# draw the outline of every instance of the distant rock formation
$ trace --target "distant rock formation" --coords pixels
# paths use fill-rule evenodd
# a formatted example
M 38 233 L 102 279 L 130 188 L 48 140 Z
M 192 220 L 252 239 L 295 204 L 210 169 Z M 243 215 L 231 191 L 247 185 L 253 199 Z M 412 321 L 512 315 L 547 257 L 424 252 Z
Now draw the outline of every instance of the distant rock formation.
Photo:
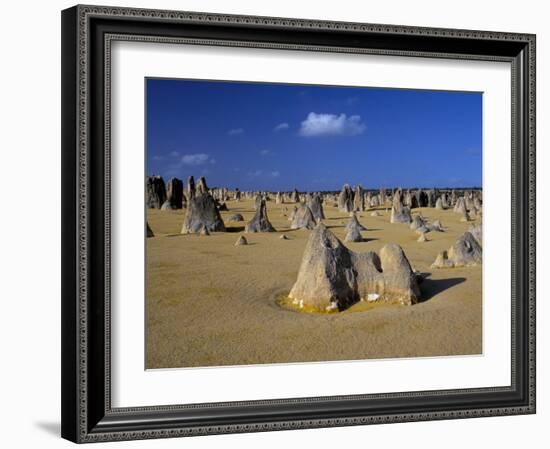
M 365 202 L 364 191 L 361 185 L 357 185 L 355 188 L 353 199 L 354 206 L 353 209 L 355 211 L 364 211 L 365 209 Z
M 291 195 L 291 202 L 298 203 L 300 202 L 300 195 L 296 188 L 294 190 Z
M 175 210 L 183 208 L 183 182 L 179 179 L 175 178 L 171 178 L 166 185 L 166 193 L 167 197 L 161 207 L 162 210 Z
M 275 230 L 268 219 L 266 203 L 265 199 L 261 199 L 254 216 L 251 221 L 247 224 L 245 228 L 245 232 L 249 233 L 264 232 L 274 232 Z
M 482 249 L 475 237 L 469 232 L 465 232 L 454 244 L 448 251 L 444 251 L 438 254 L 437 258 L 431 266 L 433 268 L 447 268 L 478 265 L 482 263 Z
M 392 205 L 390 221 L 392 223 L 410 223 L 411 221 L 410 209 L 403 205 L 403 197 L 401 189 L 396 189 L 393 196 L 392 201 Z
M 459 213 L 463 215 L 467 213 L 467 209 L 465 203 L 464 197 L 459 197 L 454 207 L 454 212 Z
M 163 178 L 160 176 L 146 176 L 146 207 L 152 209 L 160 209 L 166 200 L 166 187 Z
M 301 204 L 293 215 L 293 217 L 290 228 L 293 229 L 312 229 L 316 226 L 316 222 L 312 212 L 310 208 L 306 204 Z
M 311 211 L 313 217 L 317 223 L 321 222 L 325 217 L 322 203 L 322 199 L 319 193 L 315 193 L 309 197 L 306 203 Z
M 200 232 L 204 228 L 210 232 L 224 232 L 226 229 L 214 199 L 208 192 L 204 178 L 201 177 L 198 190 L 195 193 L 194 184 L 187 183 L 194 186 L 189 189 L 190 198 L 181 232 L 182 234 L 195 233 Z
M 306 246 L 296 282 L 289 293 L 289 298 L 307 310 L 322 311 L 343 310 L 360 301 L 379 301 L 396 302 L 409 305 L 415 303 L 420 296 L 417 280 L 401 248 L 394 244 L 387 244 L 380 250 L 380 256 L 373 252 L 357 254 L 346 248 L 323 224 L 319 224 L 312 232 Z
M 352 212 L 354 207 L 353 200 L 353 192 L 351 188 L 347 183 L 342 188 L 342 189 L 338 197 L 338 208 L 340 212 L 348 213 Z

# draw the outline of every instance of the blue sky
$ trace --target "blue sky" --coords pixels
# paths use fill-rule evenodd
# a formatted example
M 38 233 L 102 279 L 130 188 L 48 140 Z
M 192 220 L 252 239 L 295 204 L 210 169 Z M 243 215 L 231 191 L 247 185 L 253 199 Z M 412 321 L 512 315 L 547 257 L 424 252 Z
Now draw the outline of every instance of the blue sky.
M 159 174 L 167 180 L 174 176 L 184 180 L 190 175 L 205 176 L 210 186 L 224 186 L 246 190 L 289 190 L 296 188 L 301 191 L 339 190 L 344 183 L 361 184 L 366 188 L 393 187 L 461 187 L 480 186 L 482 182 L 482 93 L 474 93 L 392 89 L 182 80 L 146 79 L 147 113 L 147 174 Z

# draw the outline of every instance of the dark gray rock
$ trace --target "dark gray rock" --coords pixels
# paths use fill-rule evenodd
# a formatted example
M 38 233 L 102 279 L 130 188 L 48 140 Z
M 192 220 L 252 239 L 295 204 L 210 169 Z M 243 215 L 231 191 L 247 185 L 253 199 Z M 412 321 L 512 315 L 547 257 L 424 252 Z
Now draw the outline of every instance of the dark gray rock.
M 147 176 L 146 181 L 146 207 L 152 209 L 160 209 L 166 200 L 166 187 L 163 178 L 159 176 Z
M 183 234 L 200 232 L 204 227 L 210 232 L 222 232 L 226 231 L 224 223 L 218 210 L 214 198 L 208 193 L 202 193 L 196 192 L 193 197 L 189 200 L 186 214 L 181 232 Z
M 249 233 L 262 232 L 274 232 L 275 230 L 268 219 L 266 203 L 265 199 L 261 199 L 260 203 L 252 220 L 247 224 L 245 228 L 245 232 Z

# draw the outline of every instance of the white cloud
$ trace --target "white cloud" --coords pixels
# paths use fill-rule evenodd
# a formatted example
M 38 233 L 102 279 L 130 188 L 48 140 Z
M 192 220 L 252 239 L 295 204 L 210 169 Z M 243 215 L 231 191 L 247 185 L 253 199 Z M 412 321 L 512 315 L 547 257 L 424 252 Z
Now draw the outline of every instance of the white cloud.
M 333 114 L 318 114 L 314 112 L 310 112 L 305 120 L 301 122 L 300 135 L 306 137 L 333 135 L 341 135 L 351 136 L 360 134 L 364 132 L 366 128 L 365 124 L 361 122 L 361 117 L 357 115 L 348 116 L 343 113 L 339 115 Z
M 260 155 L 265 156 L 269 154 L 271 152 L 267 149 L 264 149 L 260 151 Z
M 205 164 L 209 161 L 209 155 L 204 153 L 197 153 L 195 154 L 189 154 L 183 155 L 180 161 L 182 165 L 191 165 L 195 166 Z M 211 164 L 213 160 L 210 160 Z M 215 159 L 214 162 L 215 164 Z
M 248 176 L 253 177 L 258 177 L 262 175 L 263 173 L 263 171 L 261 170 L 256 170 L 251 172 L 250 173 L 249 171 Z
M 278 124 L 274 129 L 275 132 L 290 128 L 289 127 L 289 124 L 285 122 Z
M 278 171 L 272 171 L 271 174 L 272 177 L 278 177 L 280 176 L 280 172 Z
M 243 134 L 244 133 L 244 129 L 242 128 L 234 128 L 236 129 L 231 129 L 228 131 L 228 135 L 232 136 L 237 135 Z
M 177 157 L 181 154 L 177 151 L 171 151 L 169 155 L 173 157 Z

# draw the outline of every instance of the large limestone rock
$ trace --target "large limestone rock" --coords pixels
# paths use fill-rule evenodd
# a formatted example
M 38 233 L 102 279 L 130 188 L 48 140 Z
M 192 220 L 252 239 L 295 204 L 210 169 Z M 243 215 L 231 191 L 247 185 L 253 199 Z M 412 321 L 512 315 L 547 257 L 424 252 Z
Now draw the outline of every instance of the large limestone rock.
M 309 197 L 306 203 L 310 210 L 314 218 L 317 223 L 321 222 L 325 217 L 320 194 L 316 193 Z
M 195 233 L 201 232 L 203 228 L 210 232 L 224 232 L 226 229 L 214 199 L 203 187 L 200 192 L 190 192 L 191 198 L 188 202 L 186 214 L 181 232 L 182 234 Z M 207 186 L 204 181 L 203 186 Z
M 312 212 L 310 208 L 306 204 L 301 204 L 292 216 L 291 229 L 312 229 L 316 226 L 316 222 Z
M 381 249 L 380 256 L 373 252 L 357 254 L 346 248 L 323 224 L 319 224 L 312 232 L 307 242 L 297 280 L 289 294 L 289 298 L 307 310 L 318 311 L 344 310 L 359 301 L 380 301 L 397 302 L 410 305 L 416 302 L 420 296 L 417 280 L 404 253 L 398 245 L 388 244 Z
M 482 245 L 482 227 L 481 223 L 476 225 L 471 225 L 469 229 L 469 231 L 473 236 L 479 244 L 481 247 Z
M 268 218 L 267 213 L 266 201 L 262 198 L 257 208 L 254 216 L 250 222 L 245 226 L 245 232 L 249 233 L 262 232 L 274 232 L 275 230 L 271 224 Z
M 166 187 L 163 178 L 159 176 L 147 176 L 146 181 L 146 207 L 152 209 L 160 209 L 166 200 Z
M 411 305 L 416 303 L 421 295 L 416 276 L 412 269 L 408 260 L 400 246 L 394 243 L 389 243 L 380 249 L 379 257 L 373 252 L 354 254 L 355 264 L 357 275 L 358 289 L 362 300 L 371 301 L 381 301 Z
M 454 244 L 449 250 L 439 253 L 431 268 L 447 268 L 478 265 L 482 263 L 482 249 L 475 237 L 469 232 L 465 232 Z
M 171 178 L 166 185 L 166 192 L 167 196 L 165 201 L 160 208 L 163 210 L 175 210 L 183 208 L 183 182 L 179 179 L 175 178 Z

